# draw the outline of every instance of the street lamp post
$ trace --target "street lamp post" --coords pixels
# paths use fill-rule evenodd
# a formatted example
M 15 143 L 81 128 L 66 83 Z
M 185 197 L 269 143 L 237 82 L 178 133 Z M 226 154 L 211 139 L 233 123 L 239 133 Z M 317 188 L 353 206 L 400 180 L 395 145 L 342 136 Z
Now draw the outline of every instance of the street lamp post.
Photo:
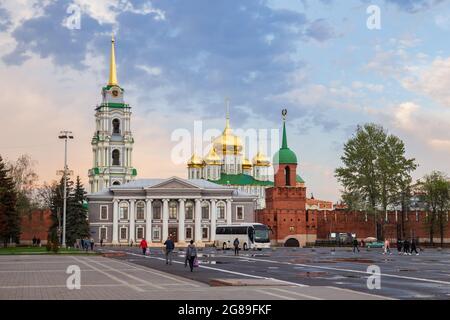
M 74 138 L 71 131 L 61 131 L 59 137 L 59 139 L 63 139 L 65 144 L 64 165 L 63 175 L 64 177 L 64 185 L 63 206 L 63 224 L 62 247 L 65 248 L 66 246 L 66 217 L 67 195 L 67 176 L 68 172 L 67 161 L 67 141 L 68 139 L 72 139 Z

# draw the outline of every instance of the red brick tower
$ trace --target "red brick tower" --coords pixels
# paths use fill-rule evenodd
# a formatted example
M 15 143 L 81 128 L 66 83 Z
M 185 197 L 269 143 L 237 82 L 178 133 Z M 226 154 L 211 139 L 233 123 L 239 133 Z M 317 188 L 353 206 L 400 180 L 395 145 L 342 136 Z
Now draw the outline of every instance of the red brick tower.
M 279 151 L 275 154 L 273 161 L 275 175 L 274 176 L 274 187 L 266 189 L 266 208 L 257 211 L 256 216 L 257 221 L 268 225 L 272 230 L 271 240 L 273 244 L 279 244 L 289 246 L 302 246 L 307 243 L 316 241 L 316 230 L 314 217 L 309 217 L 306 208 L 306 187 L 297 183 L 297 165 L 298 163 L 296 154 L 288 148 L 287 139 L 285 117 L 287 112 L 283 109 L 283 131 L 282 146 Z

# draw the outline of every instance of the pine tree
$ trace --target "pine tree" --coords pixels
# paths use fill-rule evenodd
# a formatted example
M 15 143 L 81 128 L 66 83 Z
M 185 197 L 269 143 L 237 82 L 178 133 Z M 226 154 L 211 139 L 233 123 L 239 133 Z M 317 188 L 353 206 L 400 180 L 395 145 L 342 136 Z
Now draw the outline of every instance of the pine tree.
M 6 247 L 8 242 L 12 240 L 18 244 L 20 237 L 20 228 L 21 224 L 20 217 L 16 207 L 17 201 L 17 195 L 14 187 L 14 183 L 9 174 L 9 170 L 7 170 L 1 156 L 0 157 L 0 241 L 3 241 L 4 247 Z
M 86 200 L 86 193 L 78 175 L 76 182 L 74 190 L 70 195 L 68 202 L 67 216 L 66 231 L 66 242 L 68 246 L 74 246 L 76 240 L 81 238 L 88 237 L 89 235 L 88 212 L 85 206 Z

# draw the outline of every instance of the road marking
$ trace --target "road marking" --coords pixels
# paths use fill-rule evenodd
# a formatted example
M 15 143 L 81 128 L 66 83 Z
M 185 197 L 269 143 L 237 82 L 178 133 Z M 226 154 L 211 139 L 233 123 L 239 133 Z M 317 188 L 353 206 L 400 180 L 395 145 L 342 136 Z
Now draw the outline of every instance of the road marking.
M 344 288 L 331 286 L 325 286 L 328 288 L 336 290 L 343 291 L 355 294 L 355 293 L 359 295 L 366 295 L 370 297 L 374 297 L 382 299 L 393 300 L 398 300 L 393 298 L 379 295 L 362 292 Z
M 265 277 L 248 274 L 229 270 L 212 267 L 206 266 L 204 266 L 200 264 L 199 267 L 201 268 L 218 271 L 220 272 L 232 274 L 237 275 L 244 276 L 252 278 L 270 280 L 276 281 L 282 283 L 284 283 L 299 287 L 307 287 L 307 285 L 282 280 L 274 278 L 269 277 Z M 116 252 L 124 252 L 128 254 L 150 259 L 154 259 L 162 261 L 166 260 L 163 258 L 151 256 L 137 255 L 139 254 L 132 253 L 125 251 L 121 251 L 109 250 L 107 251 Z M 179 261 L 173 260 L 174 263 L 180 264 L 184 264 L 185 263 Z
M 71 258 L 73 259 L 79 263 L 81 263 L 95 270 L 104 275 L 105 275 L 111 279 L 123 284 L 139 292 L 144 292 L 145 290 L 129 283 L 125 281 L 98 268 L 89 264 L 89 263 L 82 260 L 78 258 L 74 257 Z
M 171 280 L 185 285 L 189 285 L 195 287 L 199 287 L 199 285 L 182 280 L 177 277 L 171 276 L 163 272 L 157 271 L 153 269 L 145 268 L 135 268 L 138 270 L 146 272 L 160 276 Z M 127 252 L 127 254 L 137 256 L 143 258 L 141 257 L 151 258 L 155 258 L 164 261 L 166 260 L 162 258 L 151 257 L 137 254 L 133 253 Z M 122 252 L 124 251 L 119 251 L 109 250 L 107 251 L 116 252 Z M 118 263 L 124 263 L 119 261 L 115 260 L 114 261 Z M 181 263 L 174 260 L 175 263 Z
M 108 271 L 115 272 L 116 272 L 124 276 L 135 280 L 139 282 L 158 289 L 163 289 L 163 287 L 147 281 L 143 279 L 114 269 Z M 90 261 L 106 268 L 109 268 L 109 266 L 103 263 L 95 261 L 89 260 L 89 258 L 87 259 Z M 122 264 L 127 265 L 129 264 L 122 262 L 121 261 Z
M 356 270 L 350 269 L 335 268 L 331 267 L 319 266 L 303 264 L 287 262 L 282 262 L 265 259 L 249 258 L 246 259 L 251 259 L 257 261 L 267 262 L 272 263 L 290 265 L 301 266 L 301 267 L 317 269 L 329 270 L 345 272 L 350 273 L 356 273 L 361 274 L 372 275 L 372 273 L 365 271 Z M 447 285 L 450 285 L 450 282 L 446 281 L 437 280 L 421 278 L 404 276 L 390 274 L 382 273 L 381 274 L 382 277 L 389 277 L 409 280 L 413 280 L 425 282 L 435 283 Z M 229 256 L 222 256 L 225 257 L 233 257 Z
M 256 289 L 255 291 L 259 292 L 260 293 L 277 297 L 284 300 L 295 300 L 295 298 L 281 295 L 274 293 L 270 292 L 267 290 Z
M 321 298 L 317 297 L 300 293 L 294 291 L 290 291 L 278 288 L 271 288 L 271 290 L 276 290 L 278 291 L 287 293 L 303 297 L 308 299 L 317 300 L 324 300 Z

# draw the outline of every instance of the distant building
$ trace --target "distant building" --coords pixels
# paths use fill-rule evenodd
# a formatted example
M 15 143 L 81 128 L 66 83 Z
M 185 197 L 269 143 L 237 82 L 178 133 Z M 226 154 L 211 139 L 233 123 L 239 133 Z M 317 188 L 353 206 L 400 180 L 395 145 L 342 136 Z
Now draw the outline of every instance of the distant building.
M 41 239 L 41 245 L 46 245 L 47 241 L 48 232 L 53 223 L 51 216 L 51 209 L 45 210 L 35 210 L 29 213 L 23 215 L 21 219 L 21 231 L 20 242 L 21 244 L 30 245 L 32 244 L 32 238 Z

